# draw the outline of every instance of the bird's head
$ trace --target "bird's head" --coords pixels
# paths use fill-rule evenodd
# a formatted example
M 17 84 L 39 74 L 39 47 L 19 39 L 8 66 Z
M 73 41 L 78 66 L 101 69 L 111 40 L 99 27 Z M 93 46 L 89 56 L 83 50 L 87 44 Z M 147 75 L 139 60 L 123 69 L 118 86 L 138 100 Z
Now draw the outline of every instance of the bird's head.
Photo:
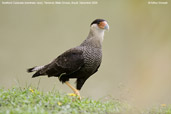
M 90 31 L 87 37 L 87 39 L 80 45 L 85 45 L 90 44 L 95 47 L 101 48 L 104 37 L 104 32 L 105 30 L 109 30 L 109 26 L 107 22 L 108 21 L 106 21 L 103 19 L 97 19 L 93 21 L 90 25 Z
M 109 30 L 109 26 L 107 22 L 103 19 L 97 19 L 93 21 L 90 26 L 91 28 L 99 30 Z

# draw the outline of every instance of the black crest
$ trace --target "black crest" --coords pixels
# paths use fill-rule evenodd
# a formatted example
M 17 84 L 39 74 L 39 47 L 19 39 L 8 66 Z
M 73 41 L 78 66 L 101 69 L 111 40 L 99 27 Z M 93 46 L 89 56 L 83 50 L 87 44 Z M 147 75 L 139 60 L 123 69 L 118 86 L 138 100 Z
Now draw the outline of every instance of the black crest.
M 91 24 L 91 25 L 94 24 L 98 24 L 103 21 L 106 21 L 103 19 L 98 19 L 94 20 Z

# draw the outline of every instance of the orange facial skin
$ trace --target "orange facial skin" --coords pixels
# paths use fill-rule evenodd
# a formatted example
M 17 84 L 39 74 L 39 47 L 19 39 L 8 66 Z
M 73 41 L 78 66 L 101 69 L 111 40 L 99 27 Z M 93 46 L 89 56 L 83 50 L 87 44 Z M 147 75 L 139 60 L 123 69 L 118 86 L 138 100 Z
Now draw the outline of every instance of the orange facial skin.
M 104 21 L 103 21 L 98 24 L 99 28 L 104 29 L 107 23 Z

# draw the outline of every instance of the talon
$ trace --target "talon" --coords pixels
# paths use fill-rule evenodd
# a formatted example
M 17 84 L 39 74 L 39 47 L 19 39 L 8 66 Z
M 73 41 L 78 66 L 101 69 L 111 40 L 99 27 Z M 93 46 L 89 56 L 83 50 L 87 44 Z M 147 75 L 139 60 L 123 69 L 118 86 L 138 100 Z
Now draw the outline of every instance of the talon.
M 78 90 L 74 92 L 78 97 L 81 101 L 81 97 L 79 91 L 79 90 Z

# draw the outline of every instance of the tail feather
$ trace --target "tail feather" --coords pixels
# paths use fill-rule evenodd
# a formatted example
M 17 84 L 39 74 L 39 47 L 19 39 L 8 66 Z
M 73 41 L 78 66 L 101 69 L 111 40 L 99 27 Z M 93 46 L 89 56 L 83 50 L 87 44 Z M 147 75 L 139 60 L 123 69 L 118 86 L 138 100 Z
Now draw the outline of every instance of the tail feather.
M 44 66 L 38 66 L 34 67 L 27 69 L 27 72 L 32 72 L 40 70 L 44 68 Z
M 37 66 L 35 67 L 34 67 L 27 69 L 27 72 L 31 72 L 38 71 L 34 74 L 33 74 L 32 78 L 42 75 L 44 75 L 40 73 L 40 70 L 44 68 L 44 66 Z
M 40 71 L 38 71 L 34 74 L 33 74 L 32 78 L 38 77 L 39 76 L 43 74 L 40 74 Z
M 33 72 L 33 69 L 36 67 L 32 67 L 32 68 L 27 69 L 27 72 Z

